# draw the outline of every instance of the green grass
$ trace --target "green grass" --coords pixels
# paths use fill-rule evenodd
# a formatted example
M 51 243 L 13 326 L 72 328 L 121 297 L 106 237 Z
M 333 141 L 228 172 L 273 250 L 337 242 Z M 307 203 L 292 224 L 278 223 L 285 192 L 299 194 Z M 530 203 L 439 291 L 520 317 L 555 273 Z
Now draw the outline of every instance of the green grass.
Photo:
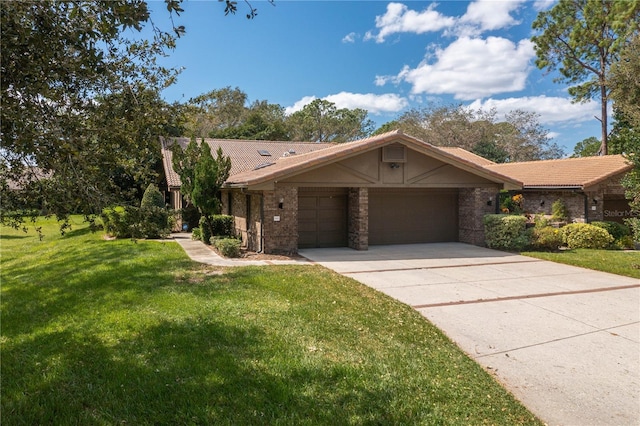
M 1 424 L 332 424 L 425 424 L 429 425 L 490 424 L 541 424 L 526 409 L 416 311 L 354 281 L 317 266 L 279 266 L 224 269 L 207 267 L 191 262 L 176 243 L 106 241 L 76 220 L 73 231 L 61 238 L 53 221 L 43 222 L 44 240 L 6 228 L 1 228 L 1 384 Z
M 640 251 L 605 250 L 587 249 L 574 249 L 557 252 L 522 252 L 523 255 L 586 268 L 634 278 L 640 278 Z

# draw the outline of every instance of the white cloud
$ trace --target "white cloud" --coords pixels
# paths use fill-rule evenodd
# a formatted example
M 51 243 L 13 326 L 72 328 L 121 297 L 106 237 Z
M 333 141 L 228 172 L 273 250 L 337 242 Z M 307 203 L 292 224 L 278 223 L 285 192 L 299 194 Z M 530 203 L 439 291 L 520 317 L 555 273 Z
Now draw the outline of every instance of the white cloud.
M 536 0 L 533 6 L 534 10 L 539 11 L 537 12 L 547 10 L 558 0 Z
M 357 35 L 355 32 L 351 32 L 343 37 L 342 42 L 345 43 L 354 43 L 356 39 Z
M 397 112 L 408 106 L 408 100 L 396 94 L 383 94 L 379 95 L 370 93 L 364 94 L 345 92 L 340 93 L 327 96 L 322 99 L 333 102 L 337 108 L 345 108 L 352 109 L 359 108 L 367 110 L 370 114 L 380 114 L 384 113 Z M 307 96 L 296 102 L 293 106 L 285 108 L 286 114 L 291 114 L 300 110 L 306 105 L 317 99 L 315 96 Z
M 288 115 L 301 110 L 302 108 L 316 99 L 318 98 L 314 96 L 306 96 L 295 102 L 293 106 L 286 107 L 284 112 Z
M 460 24 L 478 26 L 480 31 L 496 30 L 509 27 L 520 23 L 512 17 L 511 13 L 518 9 L 522 5 L 522 0 L 514 1 L 478 0 L 469 4 L 467 11 L 460 19 Z
M 407 32 L 418 34 L 439 31 L 455 24 L 455 18 L 445 16 L 435 10 L 436 4 L 433 3 L 420 13 L 413 10 L 409 10 L 406 5 L 399 3 L 388 3 L 386 14 L 376 17 L 376 28 L 380 31 L 375 35 L 371 32 L 366 33 L 364 40 L 375 39 L 377 43 L 382 43 L 391 34 Z
M 327 96 L 323 98 L 329 101 L 335 103 L 338 108 L 350 108 L 348 109 L 361 108 L 367 110 L 369 113 L 376 114 L 392 112 L 397 112 L 403 109 L 408 105 L 408 101 L 404 98 L 396 94 L 383 94 L 379 95 L 370 93 L 364 94 L 345 92 Z
M 412 84 L 412 94 L 452 94 L 456 99 L 467 100 L 486 97 L 496 94 L 521 90 L 525 87 L 526 79 L 530 70 L 530 62 L 535 54 L 532 43 L 527 39 L 521 40 L 517 45 L 512 41 L 498 37 L 490 37 L 485 39 L 462 37 L 443 49 L 438 47 L 435 52 L 435 63 L 429 63 L 429 57 L 413 70 L 407 66 L 395 77 L 396 81 L 405 81 Z M 394 77 L 376 77 L 376 82 L 391 81 Z
M 572 103 L 571 98 L 553 97 L 542 96 L 501 99 L 501 100 L 490 99 L 473 101 L 468 107 L 475 110 L 480 109 L 486 110 L 495 109 L 499 117 L 503 116 L 507 113 L 517 109 L 540 114 L 540 122 L 544 125 L 571 125 L 595 120 L 593 117 L 599 115 L 600 107 L 599 103 L 595 101 L 591 101 L 584 103 Z

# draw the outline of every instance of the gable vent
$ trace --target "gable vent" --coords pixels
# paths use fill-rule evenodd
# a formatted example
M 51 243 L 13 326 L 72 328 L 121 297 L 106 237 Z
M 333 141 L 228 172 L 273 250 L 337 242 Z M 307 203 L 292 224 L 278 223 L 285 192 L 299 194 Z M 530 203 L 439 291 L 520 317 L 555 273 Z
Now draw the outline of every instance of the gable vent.
M 406 162 L 406 147 L 403 145 L 398 144 L 394 145 L 391 145 L 383 147 L 382 152 L 382 161 L 385 162 L 402 163 Z

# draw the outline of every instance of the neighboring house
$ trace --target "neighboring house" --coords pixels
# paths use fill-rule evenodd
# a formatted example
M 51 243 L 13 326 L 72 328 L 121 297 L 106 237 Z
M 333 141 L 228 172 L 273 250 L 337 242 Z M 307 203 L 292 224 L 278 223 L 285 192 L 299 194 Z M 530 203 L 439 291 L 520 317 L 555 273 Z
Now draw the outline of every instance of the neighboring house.
M 569 213 L 569 220 L 575 222 L 614 221 L 622 223 L 624 219 L 631 217 L 631 210 L 624 194 L 624 189 L 621 184 L 621 178 L 634 167 L 621 155 L 600 156 L 484 165 L 487 169 L 504 174 L 523 182 L 523 187 L 520 192 L 524 198 L 524 212 L 551 214 L 552 204 L 559 199 L 563 201 Z
M 269 253 L 296 253 L 298 248 L 345 246 L 364 251 L 369 245 L 458 241 L 479 245 L 484 244 L 483 215 L 495 212 L 497 193 L 503 189 L 521 189 L 522 183 L 518 180 L 485 168 L 468 158 L 467 152 L 441 149 L 397 131 L 366 139 L 342 144 L 321 144 L 286 142 L 205 140 L 214 149 L 221 146 L 225 154 L 231 157 L 233 169 L 222 191 L 223 213 L 234 216 L 237 231 L 247 249 Z M 173 141 L 163 141 L 162 146 L 169 190 L 172 194 L 173 208 L 180 208 L 179 179 L 171 168 L 171 151 L 167 148 Z M 185 147 L 186 139 L 177 139 L 178 143 Z M 236 158 L 241 153 L 246 157 Z

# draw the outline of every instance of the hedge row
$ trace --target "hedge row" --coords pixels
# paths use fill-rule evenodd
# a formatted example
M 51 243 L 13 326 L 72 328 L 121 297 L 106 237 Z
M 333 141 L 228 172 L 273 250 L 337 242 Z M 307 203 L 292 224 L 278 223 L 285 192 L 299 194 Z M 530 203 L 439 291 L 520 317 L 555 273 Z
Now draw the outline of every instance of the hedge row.
M 633 248 L 633 241 L 628 227 L 612 222 L 574 223 L 558 228 L 548 226 L 543 221 L 537 222 L 535 228 L 527 228 L 527 220 L 525 216 L 498 214 L 484 216 L 485 239 L 487 247 L 495 249 L 510 251 L 521 251 L 526 249 L 543 250 L 558 250 L 562 245 L 571 249 L 580 248 L 603 249 L 610 248 Z

